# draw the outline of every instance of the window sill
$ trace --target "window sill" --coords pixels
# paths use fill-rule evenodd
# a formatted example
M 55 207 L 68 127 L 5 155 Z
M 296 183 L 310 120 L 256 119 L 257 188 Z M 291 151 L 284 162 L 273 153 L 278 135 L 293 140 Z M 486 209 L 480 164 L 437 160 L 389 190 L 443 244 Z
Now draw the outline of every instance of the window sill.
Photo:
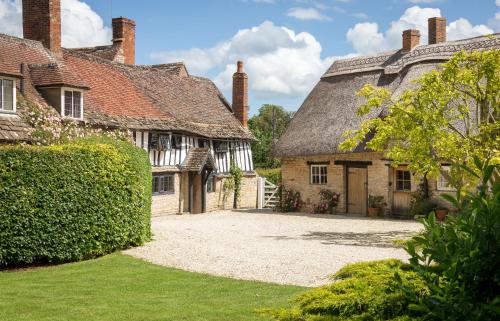
M 175 195 L 175 192 L 164 192 L 162 193 L 152 193 L 152 196 L 158 196 L 171 195 Z
M 12 110 L 0 110 L 0 114 L 6 114 L 11 115 L 16 114 L 16 110 L 10 111 Z

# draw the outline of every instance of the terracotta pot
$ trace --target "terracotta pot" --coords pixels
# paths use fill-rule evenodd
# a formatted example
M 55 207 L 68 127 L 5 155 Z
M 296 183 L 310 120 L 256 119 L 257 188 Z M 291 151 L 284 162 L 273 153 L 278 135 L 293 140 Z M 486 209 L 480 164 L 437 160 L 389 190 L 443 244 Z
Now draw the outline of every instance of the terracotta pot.
M 380 208 L 368 208 L 368 216 L 371 217 L 376 217 L 378 216 L 380 212 Z
M 435 209 L 435 214 L 437 219 L 441 221 L 444 221 L 447 214 L 448 214 L 448 210 L 446 209 L 437 209 L 436 211 Z

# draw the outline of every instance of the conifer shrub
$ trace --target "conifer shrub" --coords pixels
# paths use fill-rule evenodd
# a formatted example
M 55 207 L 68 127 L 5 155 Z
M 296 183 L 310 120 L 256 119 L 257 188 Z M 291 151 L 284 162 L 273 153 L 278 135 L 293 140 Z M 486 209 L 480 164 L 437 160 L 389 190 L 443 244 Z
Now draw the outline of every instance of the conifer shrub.
M 4 146 L 0 148 L 0 266 L 50 262 L 57 263 L 85 259 L 105 254 L 120 249 L 141 244 L 150 238 L 151 192 L 151 175 L 149 159 L 144 151 L 127 142 L 107 138 L 89 138 L 66 144 L 49 146 Z

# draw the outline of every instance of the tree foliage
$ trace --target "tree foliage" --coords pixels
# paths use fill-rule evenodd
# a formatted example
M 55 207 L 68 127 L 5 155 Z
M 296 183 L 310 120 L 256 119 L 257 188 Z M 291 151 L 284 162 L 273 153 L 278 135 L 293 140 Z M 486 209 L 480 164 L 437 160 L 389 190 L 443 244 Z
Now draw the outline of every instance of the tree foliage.
M 293 113 L 285 111 L 283 107 L 269 104 L 264 104 L 259 110 L 257 115 L 252 116 L 249 120 L 249 128 L 257 139 L 257 141 L 252 144 L 253 162 L 256 167 L 275 167 L 278 165 L 277 160 L 272 157 L 273 139 L 273 122 L 274 124 L 274 140 L 278 140 L 285 131 L 293 116 Z
M 345 150 L 351 150 L 369 135 L 373 133 L 373 137 L 366 146 L 376 151 L 384 151 L 388 157 L 394 160 L 394 164 L 408 163 L 410 169 L 421 175 L 438 176 L 441 163 L 446 162 L 452 164 L 452 173 L 459 171 L 462 164 L 471 164 L 474 156 L 484 159 L 491 159 L 495 163 L 499 163 L 500 129 L 499 119 L 500 113 L 500 50 L 491 51 L 459 52 L 440 68 L 425 74 L 416 81 L 416 88 L 407 90 L 398 97 L 394 97 L 388 89 L 365 85 L 357 94 L 367 100 L 356 113 L 360 116 L 366 115 L 375 109 L 382 109 L 383 117 L 365 120 L 359 130 L 345 132 L 346 140 L 339 146 Z M 463 171 L 453 177 L 463 177 Z M 455 186 L 461 183 L 452 180 Z

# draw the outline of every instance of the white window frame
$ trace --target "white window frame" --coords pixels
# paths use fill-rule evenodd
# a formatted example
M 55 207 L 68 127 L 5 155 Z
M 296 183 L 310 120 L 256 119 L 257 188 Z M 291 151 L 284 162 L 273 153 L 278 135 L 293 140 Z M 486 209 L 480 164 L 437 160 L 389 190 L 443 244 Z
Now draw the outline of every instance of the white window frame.
M 82 90 L 77 89 L 69 87 L 61 87 L 61 108 L 60 112 L 62 117 L 67 119 L 82 120 L 83 120 L 84 115 L 83 117 L 84 104 L 83 106 L 84 101 L 83 97 L 84 95 L 84 91 Z M 70 116 L 65 115 L 65 93 L 66 91 L 77 92 L 81 93 L 80 94 L 80 117 L 78 118 Z M 74 106 L 74 101 L 73 104 Z
M 437 190 L 442 191 L 455 191 L 456 189 L 448 183 L 448 182 L 442 173 L 441 172 L 437 180 Z M 442 165 L 441 167 L 441 171 L 451 172 L 449 171 L 451 170 L 450 166 L 446 165 Z
M 0 80 L 6 80 L 13 81 L 12 95 L 13 99 L 13 110 L 4 110 L 3 108 L 3 104 L 4 90 L 3 81 L 0 85 L 0 89 L 2 92 L 2 96 L 1 94 L 2 99 L 0 102 L 0 113 L 16 113 L 17 107 L 16 87 L 17 83 L 16 82 L 16 78 L 2 76 L 1 75 Z
M 313 185 L 324 185 L 328 184 L 328 165 L 324 164 L 311 164 L 310 167 L 310 184 Z M 314 183 L 314 179 L 312 178 L 316 175 L 318 176 L 318 183 Z M 314 172 L 314 168 L 318 168 L 318 172 L 317 174 L 312 173 Z M 325 174 L 322 174 L 321 171 L 322 168 L 325 168 Z M 323 180 L 324 177 L 324 182 Z

